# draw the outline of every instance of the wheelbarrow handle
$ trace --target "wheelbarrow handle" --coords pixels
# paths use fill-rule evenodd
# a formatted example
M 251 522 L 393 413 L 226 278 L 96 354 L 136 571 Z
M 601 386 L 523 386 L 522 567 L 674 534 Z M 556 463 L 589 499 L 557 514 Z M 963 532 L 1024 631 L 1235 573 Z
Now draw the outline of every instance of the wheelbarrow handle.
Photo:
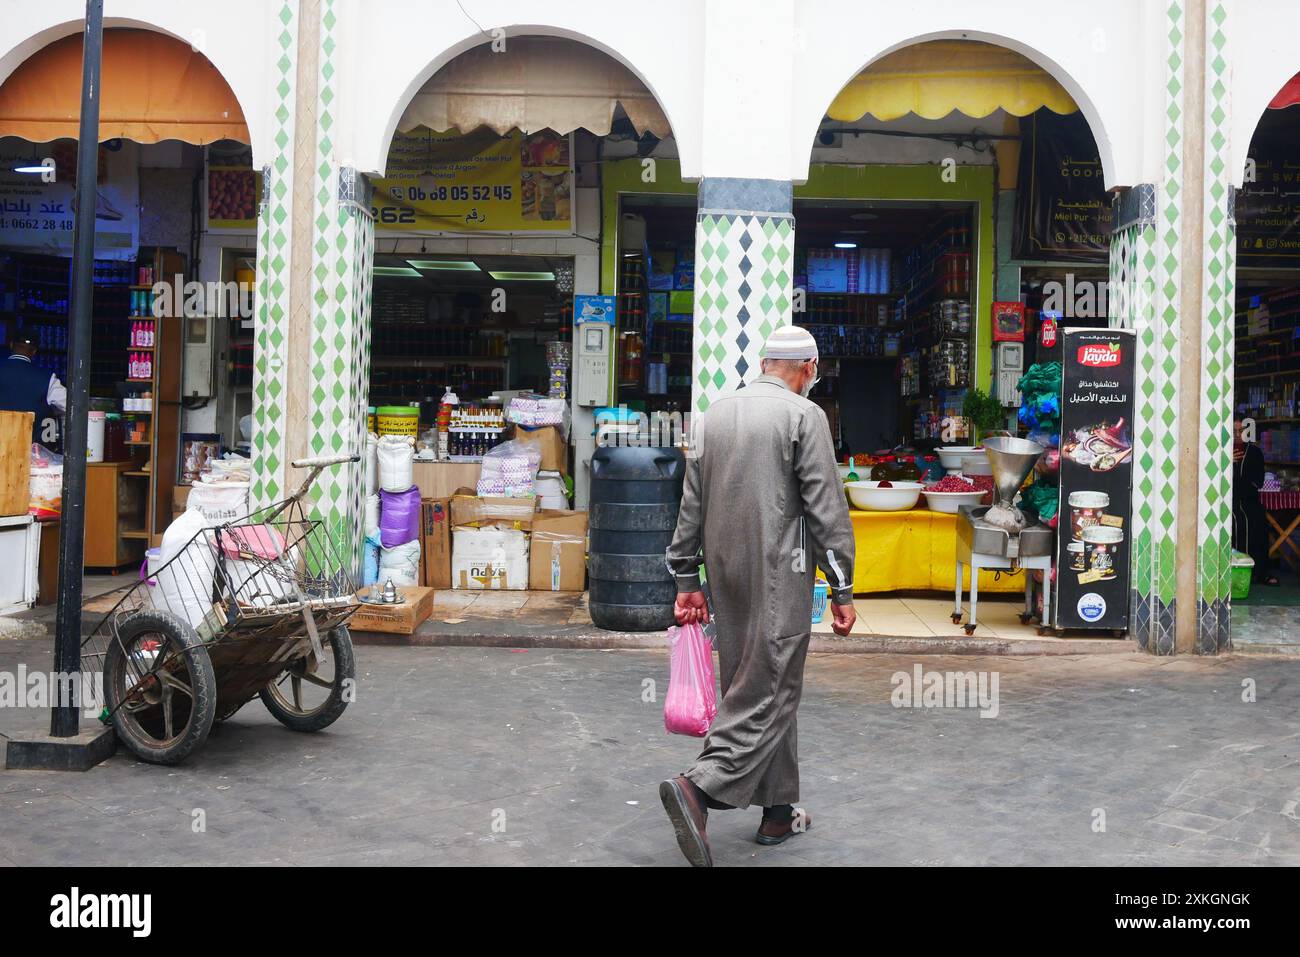
M 360 454 L 343 454 L 331 456 L 319 456 L 292 460 L 291 465 L 295 468 L 321 468 L 344 463 L 360 461 Z

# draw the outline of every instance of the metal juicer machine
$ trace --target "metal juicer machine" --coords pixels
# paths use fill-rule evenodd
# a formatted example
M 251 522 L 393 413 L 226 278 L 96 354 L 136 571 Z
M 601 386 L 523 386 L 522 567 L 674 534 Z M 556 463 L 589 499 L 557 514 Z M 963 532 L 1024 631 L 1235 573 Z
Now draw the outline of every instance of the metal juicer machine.
M 1004 571 L 1026 570 L 1025 609 L 1019 620 L 1027 624 L 1034 616 L 1032 569 L 1043 570 L 1044 621 L 1050 614 L 1051 567 L 1055 548 L 1055 530 L 1039 523 L 1029 525 L 1013 503 L 1028 474 L 1045 449 L 1035 442 L 1013 437 L 997 437 L 986 440 L 984 444 L 994 478 L 995 506 L 960 506 L 957 527 L 954 624 L 960 623 L 963 616 L 963 565 L 971 569 L 970 614 L 964 629 L 967 635 L 973 634 L 977 626 L 978 574 L 980 569 Z M 995 524 L 985 519 L 989 512 L 999 507 L 1008 511 L 996 513 L 1009 521 Z

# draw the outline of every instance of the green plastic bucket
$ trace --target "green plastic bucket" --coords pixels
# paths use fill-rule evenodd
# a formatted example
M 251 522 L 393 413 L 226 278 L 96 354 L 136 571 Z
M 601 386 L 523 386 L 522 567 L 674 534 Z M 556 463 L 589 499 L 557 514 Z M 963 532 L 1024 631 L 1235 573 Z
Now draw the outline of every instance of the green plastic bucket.
M 1234 550 L 1231 559 L 1231 599 L 1236 600 L 1244 600 L 1249 598 L 1254 569 L 1254 560 L 1247 555 Z

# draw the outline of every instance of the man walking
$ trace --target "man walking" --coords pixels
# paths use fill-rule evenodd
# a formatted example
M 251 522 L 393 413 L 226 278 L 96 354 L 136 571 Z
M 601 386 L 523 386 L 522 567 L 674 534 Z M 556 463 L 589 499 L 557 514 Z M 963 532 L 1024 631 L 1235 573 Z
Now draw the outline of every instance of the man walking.
M 660 784 L 660 795 L 683 853 L 694 866 L 712 866 L 706 831 L 707 810 L 764 806 L 756 841 L 776 845 L 811 825 L 807 815 L 792 806 L 799 798 L 796 721 L 810 631 L 815 566 L 821 566 L 831 588 L 834 632 L 847 636 L 856 618 L 852 603 L 853 535 L 825 412 L 806 398 L 817 379 L 818 350 L 814 338 L 804 329 L 788 325 L 774 332 L 763 347 L 762 375 L 740 390 L 718 400 L 692 423 L 692 445 L 677 526 L 666 560 L 677 580 L 676 620 L 682 624 L 709 621 L 709 606 L 701 587 L 699 564 L 703 559 L 714 613 L 722 700 L 702 753 L 687 772 Z

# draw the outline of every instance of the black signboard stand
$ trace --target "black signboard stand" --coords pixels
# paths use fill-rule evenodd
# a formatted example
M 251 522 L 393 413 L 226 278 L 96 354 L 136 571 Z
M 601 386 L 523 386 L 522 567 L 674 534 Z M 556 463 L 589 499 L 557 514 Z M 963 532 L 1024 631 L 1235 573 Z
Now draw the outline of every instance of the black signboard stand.
M 1132 481 L 1135 336 L 1131 331 L 1072 328 L 1063 331 L 1063 378 L 1061 402 L 1060 502 L 1057 541 L 1056 627 L 1128 630 L 1130 569 L 1133 541 L 1130 510 Z

